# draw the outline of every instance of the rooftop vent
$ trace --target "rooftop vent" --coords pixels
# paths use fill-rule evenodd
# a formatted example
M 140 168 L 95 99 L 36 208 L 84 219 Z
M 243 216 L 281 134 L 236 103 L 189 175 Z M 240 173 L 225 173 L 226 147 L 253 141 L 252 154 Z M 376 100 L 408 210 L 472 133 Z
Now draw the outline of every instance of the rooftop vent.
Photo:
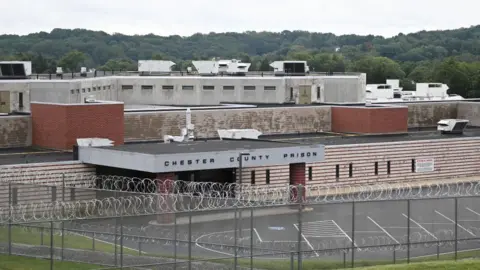
M 442 132 L 440 133 L 445 134 L 463 134 L 464 131 L 469 122 L 469 120 L 461 119 L 441 119 L 437 124 L 437 130 Z

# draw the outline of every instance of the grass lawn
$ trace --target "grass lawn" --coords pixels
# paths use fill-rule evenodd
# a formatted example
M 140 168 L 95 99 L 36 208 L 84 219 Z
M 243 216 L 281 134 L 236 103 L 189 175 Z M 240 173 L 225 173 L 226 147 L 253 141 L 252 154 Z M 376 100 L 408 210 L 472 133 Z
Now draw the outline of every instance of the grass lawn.
M 0 255 L 0 270 L 37 270 L 50 269 L 50 260 L 32 258 L 17 256 Z M 89 269 L 102 268 L 99 266 L 80 263 L 64 262 L 60 262 L 56 261 L 54 265 L 54 270 L 85 270 Z
M 18 226 L 12 226 L 11 241 L 18 244 L 41 245 L 50 246 L 50 230 L 48 228 L 43 231 L 43 243 L 42 240 L 42 233 L 40 229 L 36 228 L 30 228 L 26 229 Z M 64 248 L 86 250 L 93 250 L 93 242 L 90 238 L 69 233 L 64 236 Z M 95 241 L 95 250 L 104 252 L 113 253 L 115 252 L 115 245 L 97 241 Z M 8 242 L 8 227 L 0 227 L 0 242 Z M 62 236 L 57 233 L 61 231 L 56 231 L 53 237 L 54 247 L 62 247 Z M 126 254 L 136 255 L 139 253 L 132 250 L 124 248 L 123 251 Z M 119 253 L 120 247 L 118 244 L 117 250 Z
M 429 269 L 448 270 L 480 270 L 480 261 L 476 260 L 466 260 L 457 262 L 451 261 L 443 261 L 433 262 L 417 263 L 397 265 L 380 266 L 359 268 L 356 269 L 363 270 L 425 270 Z

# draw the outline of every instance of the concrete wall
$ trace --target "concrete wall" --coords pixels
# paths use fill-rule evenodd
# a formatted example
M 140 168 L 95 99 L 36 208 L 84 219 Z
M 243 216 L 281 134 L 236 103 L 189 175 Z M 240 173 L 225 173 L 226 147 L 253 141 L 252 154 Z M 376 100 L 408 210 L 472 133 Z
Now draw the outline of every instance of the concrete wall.
M 458 105 L 457 117 L 461 119 L 466 119 L 470 120 L 470 125 L 476 126 L 480 126 L 480 102 L 459 102 Z
M 32 139 L 31 116 L 0 116 L 0 148 L 15 147 L 22 147 L 31 145 Z
M 330 107 L 326 106 L 322 107 L 316 106 L 315 107 L 275 108 L 243 109 L 221 110 L 212 110 L 192 111 L 192 121 L 195 126 L 195 135 L 198 137 L 218 137 L 217 129 L 253 128 L 259 130 L 265 134 L 299 133 L 326 131 L 330 131 L 331 123 Z M 163 139 L 163 135 L 180 135 L 180 130 L 185 124 L 185 111 L 178 112 L 125 113 L 125 141 Z
M 0 81 L 0 91 L 6 91 L 10 92 L 10 112 L 19 111 L 29 111 L 30 95 L 30 83 L 21 81 L 17 81 L 13 84 L 12 81 Z M 21 102 L 19 96 L 22 92 L 23 97 Z
M 325 161 L 306 165 L 306 185 L 321 184 L 347 185 L 352 184 L 370 184 L 382 182 L 411 182 L 437 179 L 437 180 L 461 177 L 480 176 L 480 138 L 470 138 L 466 139 L 450 139 L 430 141 L 408 141 L 408 147 L 405 147 L 405 142 L 399 142 L 372 144 L 325 146 Z M 265 185 L 266 170 L 270 169 L 270 187 L 283 187 L 289 183 L 289 166 L 280 166 L 245 168 L 243 172 L 243 183 L 250 183 L 251 171 L 255 169 L 256 185 Z M 412 160 L 420 158 L 434 158 L 436 171 L 423 173 L 412 172 Z M 340 177 L 336 179 L 336 165 L 340 165 Z M 353 167 L 353 176 L 349 178 L 349 166 L 351 162 Z M 312 179 L 308 179 L 308 167 L 312 168 Z M 387 161 L 391 161 L 390 174 L 387 174 Z M 378 175 L 375 174 L 375 162 L 378 162 Z
M 410 128 L 421 127 L 432 127 L 436 126 L 438 121 L 442 119 L 457 118 L 457 101 L 453 101 L 449 102 L 444 102 L 412 103 L 400 103 L 396 105 L 408 105 L 408 125 Z

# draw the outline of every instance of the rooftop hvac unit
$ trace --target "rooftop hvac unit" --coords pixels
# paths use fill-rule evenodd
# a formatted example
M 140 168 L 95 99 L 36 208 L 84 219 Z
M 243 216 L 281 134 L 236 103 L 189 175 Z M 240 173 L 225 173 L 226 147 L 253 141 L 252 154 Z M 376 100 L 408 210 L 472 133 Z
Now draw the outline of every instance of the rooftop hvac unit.
M 81 147 L 96 147 L 113 146 L 114 141 L 104 138 L 78 138 L 77 141 L 77 145 Z
M 217 131 L 220 139 L 226 138 L 229 139 L 258 139 L 258 137 L 263 134 L 259 131 L 255 129 L 219 129 Z
M 85 67 L 81 67 L 80 74 L 81 77 L 87 77 L 87 68 Z
M 437 124 L 437 130 L 442 132 L 440 133 L 445 134 L 463 134 L 464 131 L 469 122 L 469 120 L 459 119 L 441 119 Z

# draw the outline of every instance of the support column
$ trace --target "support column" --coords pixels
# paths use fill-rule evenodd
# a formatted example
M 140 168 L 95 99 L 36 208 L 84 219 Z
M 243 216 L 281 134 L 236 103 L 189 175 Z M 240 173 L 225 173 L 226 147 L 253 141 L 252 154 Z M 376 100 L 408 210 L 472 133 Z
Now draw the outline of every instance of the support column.
M 174 182 L 176 178 L 176 174 L 172 172 L 170 173 L 162 173 L 156 174 L 156 178 L 157 192 L 164 199 L 158 203 L 163 203 L 167 204 L 161 207 L 163 208 L 167 208 L 164 214 L 157 215 L 157 222 L 160 224 L 164 224 L 173 223 L 175 214 L 171 213 L 173 209 L 173 204 L 174 200 L 170 196 L 173 191 Z
M 306 182 L 306 164 L 304 163 L 293 163 L 295 164 L 290 164 L 290 185 L 296 186 L 301 185 L 305 188 Z M 298 202 L 298 191 L 297 189 L 293 189 L 291 196 L 291 200 L 296 202 L 297 200 Z M 302 194 L 303 201 L 305 198 L 305 189 L 304 188 Z

